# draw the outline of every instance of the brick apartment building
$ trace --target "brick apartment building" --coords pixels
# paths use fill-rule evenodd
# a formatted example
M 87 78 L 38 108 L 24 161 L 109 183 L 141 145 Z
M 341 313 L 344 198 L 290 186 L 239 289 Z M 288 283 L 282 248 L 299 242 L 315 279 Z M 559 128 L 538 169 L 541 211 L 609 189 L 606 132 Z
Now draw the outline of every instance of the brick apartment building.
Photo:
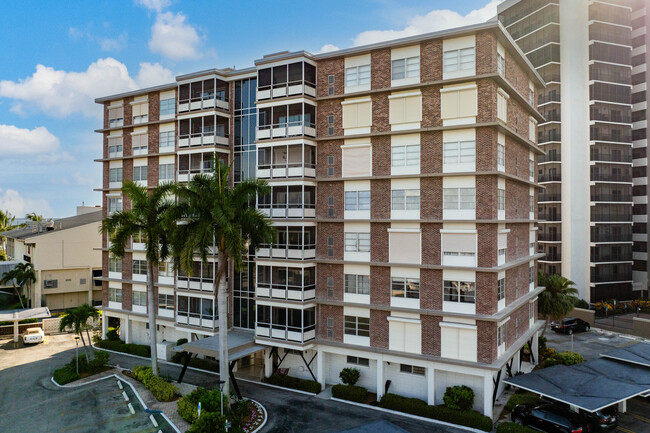
M 538 288 L 536 282 L 537 162 L 537 123 L 544 120 L 536 108 L 537 90 L 545 84 L 500 23 L 493 22 L 316 55 L 304 51 L 268 54 L 246 70 L 214 69 L 177 77 L 177 83 L 96 99 L 105 109 L 103 133 L 104 207 L 106 213 L 130 207 L 120 192 L 122 179 L 131 179 L 150 188 L 167 181 L 187 182 L 196 173 L 209 172 L 212 155 L 235 163 L 234 183 L 251 176 L 266 179 L 272 187 L 270 196 L 258 198 L 257 207 L 271 218 L 278 231 L 278 242 L 250 253 L 244 273 L 231 273 L 231 325 L 265 348 L 237 362 L 240 371 L 261 362 L 267 375 L 277 366 L 289 368 L 289 375 L 316 379 L 323 385 L 338 383 L 339 370 L 350 365 L 362 370 L 359 384 L 380 395 L 387 391 L 440 404 L 446 387 L 464 383 L 476 391 L 475 409 L 491 416 L 494 398 L 504 389 L 500 379 L 520 369 L 520 353 L 527 343 L 534 348 L 543 323 L 536 320 Z M 195 340 L 218 334 L 212 287 L 214 267 L 197 263 L 192 277 L 174 273 L 171 264 L 162 265 L 156 279 L 160 347 L 182 337 Z M 122 337 L 131 342 L 147 343 L 145 246 L 134 238 L 123 261 L 109 257 L 107 236 L 103 240 L 103 315 L 120 319 Z

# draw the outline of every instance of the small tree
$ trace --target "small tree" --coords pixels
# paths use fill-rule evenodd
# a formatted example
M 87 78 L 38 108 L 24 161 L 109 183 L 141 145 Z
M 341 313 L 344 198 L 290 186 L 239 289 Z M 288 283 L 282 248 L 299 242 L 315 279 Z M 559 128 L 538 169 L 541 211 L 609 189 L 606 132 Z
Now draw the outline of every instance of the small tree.
M 546 289 L 538 295 L 538 312 L 545 318 L 546 324 L 542 332 L 543 336 L 551 320 L 560 320 L 572 311 L 575 305 L 576 295 L 580 292 L 574 287 L 575 283 L 560 275 L 555 274 L 550 276 L 540 272 L 538 275 L 539 284 Z
M 443 398 L 443 402 L 448 408 L 462 411 L 472 409 L 475 395 L 473 390 L 469 387 L 464 385 L 459 385 L 461 386 L 447 387 Z
M 36 274 L 32 263 L 21 262 L 14 268 L 17 272 L 16 277 L 18 283 L 21 287 L 25 289 L 26 293 L 29 293 L 31 286 L 36 280 Z M 32 297 L 27 296 L 28 300 Z
M 73 332 L 80 336 L 87 359 L 89 359 L 88 349 L 84 338 L 83 331 L 88 329 L 87 322 L 90 317 L 97 317 L 100 312 L 90 305 L 83 305 L 79 307 L 67 310 L 65 315 L 61 317 L 59 325 L 59 331 L 63 331 L 67 328 L 72 328 Z M 91 341 L 88 335 L 88 344 L 90 345 Z
M 18 297 L 20 302 L 21 308 L 25 308 L 24 302 L 22 297 L 18 290 L 17 283 L 19 277 L 18 272 L 15 268 L 8 271 L 4 272 L 0 280 L 0 284 L 4 285 L 11 284 L 17 297 Z
M 359 369 L 355 368 L 343 368 L 339 375 L 342 382 L 347 385 L 355 385 L 358 381 L 360 377 L 360 373 Z

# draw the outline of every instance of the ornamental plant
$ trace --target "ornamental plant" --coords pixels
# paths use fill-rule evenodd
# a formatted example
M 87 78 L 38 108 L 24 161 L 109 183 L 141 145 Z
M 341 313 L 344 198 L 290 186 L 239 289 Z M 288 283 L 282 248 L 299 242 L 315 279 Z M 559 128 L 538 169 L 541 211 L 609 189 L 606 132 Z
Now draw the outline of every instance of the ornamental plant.
M 471 409 L 473 405 L 475 396 L 474 392 L 470 387 L 463 385 L 451 387 L 447 388 L 443 397 L 444 404 L 449 408 L 463 411 Z
M 360 377 L 360 373 L 359 369 L 355 368 L 343 368 L 339 375 L 342 382 L 347 385 L 355 385 L 358 381 Z

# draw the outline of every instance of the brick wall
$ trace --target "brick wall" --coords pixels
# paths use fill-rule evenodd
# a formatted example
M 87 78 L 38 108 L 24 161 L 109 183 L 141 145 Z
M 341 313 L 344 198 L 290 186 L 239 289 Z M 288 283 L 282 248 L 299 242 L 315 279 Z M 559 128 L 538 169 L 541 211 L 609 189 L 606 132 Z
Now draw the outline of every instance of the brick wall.
M 132 125 L 133 118 L 132 120 L 132 118 L 133 114 L 131 102 L 135 99 L 132 97 L 128 97 L 123 99 L 124 109 L 124 121 L 123 123 L 125 127 L 128 126 Z
M 325 264 L 321 263 L 317 265 L 317 277 L 316 298 L 329 299 L 341 301 L 343 300 L 344 286 L 344 266 L 340 264 Z M 327 287 L 327 280 L 332 277 L 334 285 L 331 287 Z M 333 293 L 333 297 L 330 299 L 327 292 L 331 289 Z
M 391 181 L 387 179 L 380 180 L 371 180 L 371 219 L 383 219 L 390 218 L 391 212 Z
M 420 179 L 420 217 L 423 219 L 442 219 L 442 177 L 429 177 Z
M 506 259 L 508 262 L 516 260 L 520 258 L 528 257 L 530 254 L 529 238 L 530 234 L 530 228 L 528 223 L 507 223 L 505 227 L 511 231 L 507 234 L 508 239 L 506 255 Z
M 483 219 L 497 219 L 497 204 L 498 200 L 497 196 L 498 192 L 498 176 L 476 176 L 476 218 L 480 220 Z
M 443 296 L 442 298 L 443 290 L 443 271 L 439 269 L 420 269 L 420 307 L 423 309 L 430 309 L 441 310 L 442 308 Z M 428 316 L 422 316 L 423 323 L 423 327 L 422 331 L 427 340 L 429 337 L 424 332 L 424 317 Z
M 371 94 L 372 104 L 372 121 L 371 132 L 374 133 L 391 131 L 391 128 L 389 122 L 389 106 L 388 93 Z
M 148 154 L 155 154 L 159 153 L 159 124 L 153 125 L 148 125 L 148 135 L 147 139 L 148 143 Z
M 480 128 L 476 128 L 476 171 L 497 171 L 497 154 L 498 134 L 496 128 L 492 127 L 484 127 Z
M 131 280 L 132 278 L 132 259 L 133 261 L 132 253 L 128 252 L 124 254 L 122 261 L 122 279 L 127 280 Z
M 476 272 L 476 314 L 493 314 L 497 312 L 497 302 L 498 290 L 497 285 L 498 275 L 497 273 L 481 272 Z
M 317 257 L 320 259 L 339 260 L 343 260 L 344 244 L 344 227 L 343 223 L 320 223 L 317 232 Z M 328 244 L 327 242 L 329 237 L 334 237 L 334 244 L 333 249 L 334 253 L 333 257 L 328 257 Z
M 344 183 L 339 181 L 337 182 L 332 182 L 322 181 L 318 183 L 318 198 L 316 202 L 316 209 L 317 217 L 323 219 L 343 218 L 344 214 Z M 330 216 L 328 213 L 329 203 L 329 197 L 334 197 L 334 216 Z
M 506 305 L 508 305 L 515 301 L 529 291 L 529 267 L 528 263 L 525 263 L 516 267 L 506 270 Z
M 328 126 L 334 126 L 334 136 L 339 136 L 343 135 L 342 120 L 342 110 L 341 99 L 332 99 L 318 102 L 317 119 L 317 137 L 324 137 L 328 136 Z M 334 115 L 334 125 L 328 125 L 328 116 Z
M 441 236 L 440 231 L 442 228 L 442 224 L 438 223 L 421 223 L 420 227 L 422 235 L 422 264 L 439 265 L 441 264 Z
M 328 75 L 334 75 L 335 79 L 333 86 L 334 86 L 336 95 L 342 95 L 344 91 L 345 76 L 344 75 L 344 57 L 339 57 L 337 58 L 321 60 L 318 63 L 317 83 L 318 97 L 323 97 L 328 96 L 328 88 L 331 84 L 328 84 Z M 319 102 L 319 111 L 321 106 L 321 102 Z
M 422 82 L 442 80 L 442 39 L 435 39 L 422 42 L 420 45 L 420 55 L 421 59 L 420 66 L 420 78 Z
M 391 174 L 391 140 L 390 136 L 377 136 L 371 137 L 372 153 L 372 174 L 375 176 L 383 176 Z
M 441 112 L 440 103 L 441 105 L 440 93 L 441 85 L 435 85 L 433 86 L 428 86 L 421 89 L 422 97 L 422 119 L 421 126 L 424 128 L 442 126 Z
M 492 29 L 488 31 L 480 32 L 476 33 L 476 74 L 480 75 L 484 74 L 495 73 L 497 69 L 496 63 L 497 55 L 497 49 L 496 34 Z
M 477 260 L 479 267 L 493 267 L 497 265 L 498 235 L 498 226 L 495 224 L 476 223 L 478 241 Z
M 370 266 L 370 300 L 371 304 L 390 306 L 390 292 L 391 288 L 390 269 L 389 267 L 377 266 Z
M 497 327 L 495 322 L 477 321 L 477 358 L 478 362 L 491 363 L 497 358 L 497 340 L 496 329 Z
M 148 94 L 148 121 L 151 122 L 158 121 L 160 118 L 160 92 L 152 92 Z
M 443 320 L 438 316 L 421 315 L 421 331 L 423 336 L 427 337 L 422 339 L 422 353 L 426 355 L 440 356 L 441 334 L 439 323 Z
M 483 79 L 481 80 L 477 80 L 477 95 L 479 108 L 477 115 L 477 123 L 495 122 L 497 118 L 497 85 L 492 79 Z M 509 113 L 508 116 L 508 121 L 509 120 Z
M 505 326 L 507 327 L 506 334 L 506 349 L 512 346 L 517 339 L 524 335 L 529 328 L 529 307 L 527 302 L 526 304 L 517 309 L 510 315 L 510 319 Z
M 329 341 L 343 342 L 343 334 L 344 320 L 343 307 L 326 305 L 319 305 L 318 309 L 317 330 L 318 338 Z M 327 332 L 327 324 L 328 318 L 333 319 L 333 328 L 329 328 L 333 330 L 333 337 L 328 337 Z
M 528 148 L 506 135 L 505 146 L 505 172 L 518 177 L 522 179 L 529 180 L 529 152 Z M 528 125 L 528 117 L 526 117 L 526 125 Z
M 317 157 L 316 174 L 318 178 L 328 178 L 328 168 L 333 166 L 335 168 L 333 177 L 337 178 L 341 178 L 341 165 L 342 157 L 341 146 L 345 142 L 342 140 L 335 140 L 329 141 L 330 140 L 319 142 L 317 148 Z M 334 165 L 328 165 L 328 156 L 334 156 Z M 319 183 L 319 190 L 321 187 L 321 183 Z M 323 196 L 319 193 L 319 198 Z M 320 104 L 319 109 L 320 111 Z
M 109 186 L 109 179 L 110 167 L 109 162 L 104 162 L 102 163 L 103 173 L 103 188 L 108 190 Z
M 132 156 L 132 140 L 131 133 L 133 132 L 133 128 L 126 128 L 122 130 L 123 134 L 123 156 L 127 157 L 128 156 Z
M 390 47 L 385 49 L 375 50 L 371 52 L 371 89 L 382 89 L 389 88 L 391 84 L 391 51 Z
M 371 347 L 388 349 L 389 345 L 389 324 L 387 317 L 391 314 L 387 311 L 379 310 L 370 310 L 370 343 Z
M 159 182 L 159 157 L 149 157 L 147 164 L 148 164 L 147 171 L 147 181 L 148 187 L 152 188 L 158 186 Z
M 426 174 L 441 173 L 443 164 L 442 158 L 443 152 L 442 146 L 443 140 L 442 131 L 433 131 L 431 132 L 425 132 L 420 134 L 421 159 L 420 164 L 420 170 L 422 174 Z
M 376 262 L 388 262 L 389 257 L 388 250 L 389 245 L 388 234 L 388 228 L 390 228 L 390 223 L 371 223 L 371 261 Z
M 508 179 L 505 182 L 506 196 L 505 211 L 507 220 L 512 219 L 528 219 L 530 212 L 530 185 Z
M 122 309 L 124 310 L 131 311 L 132 309 L 132 284 L 128 283 L 122 283 Z

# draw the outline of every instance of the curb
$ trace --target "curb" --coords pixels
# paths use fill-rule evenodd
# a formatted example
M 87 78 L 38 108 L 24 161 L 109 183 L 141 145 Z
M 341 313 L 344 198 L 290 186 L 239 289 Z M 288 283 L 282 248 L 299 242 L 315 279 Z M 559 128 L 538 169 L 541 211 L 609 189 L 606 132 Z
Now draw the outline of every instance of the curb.
M 247 400 L 252 401 L 258 405 L 262 410 L 264 414 L 264 419 L 263 423 L 254 430 L 247 433 L 256 433 L 260 431 L 266 424 L 268 420 L 268 414 L 265 408 L 262 404 L 255 400 L 248 398 L 247 399 Z
M 316 396 L 319 394 L 312 393 L 305 391 L 289 388 L 279 386 L 259 381 L 256 381 L 248 379 L 241 378 L 237 378 L 237 381 L 242 381 L 250 383 L 257 384 L 277 389 L 289 391 L 309 396 Z
M 51 380 L 54 385 L 60 388 L 74 388 L 97 382 L 103 380 L 110 378 L 114 378 L 120 381 L 129 385 L 142 406 L 145 410 L 145 413 L 148 409 L 148 406 L 144 402 L 135 388 L 131 383 L 116 375 L 116 374 L 112 374 L 101 378 L 78 384 L 66 385 L 61 385 L 56 382 L 52 376 Z M 177 426 L 169 419 L 165 413 L 161 412 L 162 416 L 167 422 L 177 433 L 181 433 Z
M 429 422 L 435 424 L 454 428 L 476 433 L 486 433 L 485 431 L 465 426 L 458 425 L 442 421 L 410 414 L 406 413 L 369 405 L 331 397 L 330 400 L 368 409 L 405 417 L 421 421 Z

